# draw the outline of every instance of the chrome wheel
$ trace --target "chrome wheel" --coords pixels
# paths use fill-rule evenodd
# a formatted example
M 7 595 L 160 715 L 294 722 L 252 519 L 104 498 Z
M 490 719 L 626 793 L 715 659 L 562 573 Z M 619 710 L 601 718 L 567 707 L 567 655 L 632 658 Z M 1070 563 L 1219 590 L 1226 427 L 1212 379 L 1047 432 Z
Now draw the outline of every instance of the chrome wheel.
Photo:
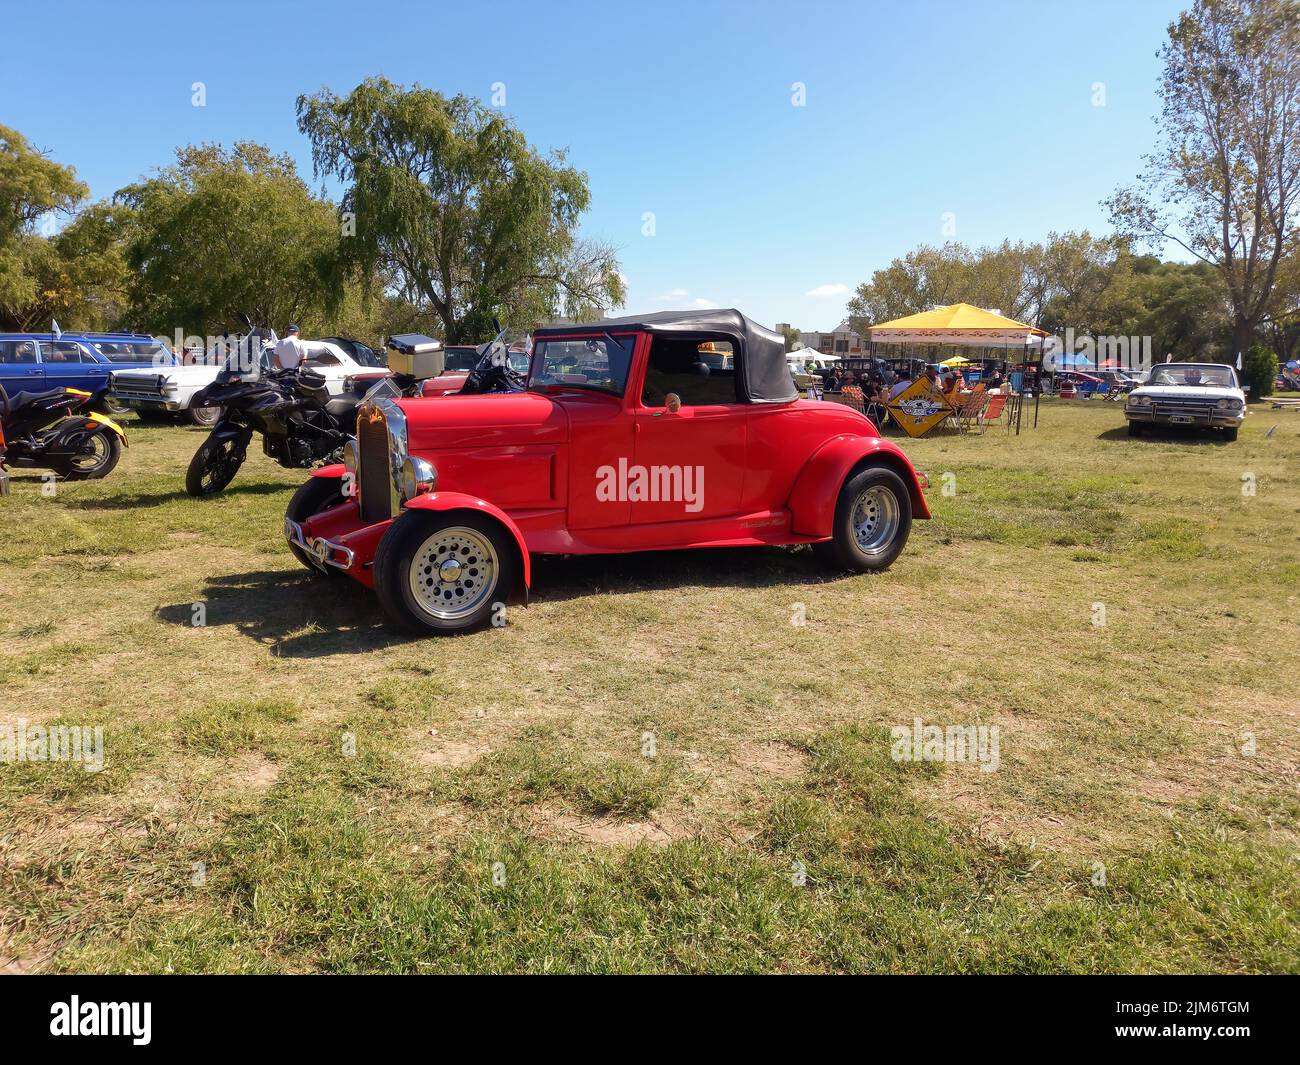
M 878 484 L 866 488 L 858 497 L 853 506 L 851 524 L 856 545 L 865 555 L 877 555 L 885 553 L 892 545 L 900 525 L 900 508 L 897 498 L 887 487 Z
M 472 614 L 494 593 L 499 575 L 499 559 L 489 539 L 477 530 L 461 526 L 439 529 L 418 547 L 411 560 L 408 581 L 413 603 L 430 616 L 443 620 L 454 620 Z

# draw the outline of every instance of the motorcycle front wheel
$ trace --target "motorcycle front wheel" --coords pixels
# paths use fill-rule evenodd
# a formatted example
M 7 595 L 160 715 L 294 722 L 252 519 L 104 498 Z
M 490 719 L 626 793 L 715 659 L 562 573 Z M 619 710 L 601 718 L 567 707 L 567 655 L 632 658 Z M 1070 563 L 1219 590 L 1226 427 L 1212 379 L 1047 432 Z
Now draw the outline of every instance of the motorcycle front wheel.
M 219 440 L 209 437 L 198 449 L 190 462 L 186 476 L 186 492 L 193 497 L 203 497 L 219 493 L 233 480 L 247 454 L 236 439 L 226 438 Z

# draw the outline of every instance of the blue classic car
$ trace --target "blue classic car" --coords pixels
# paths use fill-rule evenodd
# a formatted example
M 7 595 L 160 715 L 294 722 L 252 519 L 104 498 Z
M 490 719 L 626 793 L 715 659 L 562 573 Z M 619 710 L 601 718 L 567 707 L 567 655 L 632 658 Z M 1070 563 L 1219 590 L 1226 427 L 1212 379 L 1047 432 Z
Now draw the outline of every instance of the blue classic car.
M 115 369 L 176 365 L 176 357 L 165 342 L 144 334 L 124 333 L 66 333 L 56 336 L 51 333 L 0 333 L 0 385 L 9 393 L 43 391 L 58 387 L 78 388 L 94 393 L 102 392 L 108 387 L 109 375 Z M 111 413 L 124 413 L 128 408 L 119 402 L 106 398 Z

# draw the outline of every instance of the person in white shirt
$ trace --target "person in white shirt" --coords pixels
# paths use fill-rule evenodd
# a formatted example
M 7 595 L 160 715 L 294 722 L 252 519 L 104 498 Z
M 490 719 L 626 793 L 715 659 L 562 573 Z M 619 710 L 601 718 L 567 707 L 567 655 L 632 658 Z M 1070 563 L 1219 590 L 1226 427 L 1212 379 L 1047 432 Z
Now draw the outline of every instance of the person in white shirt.
M 898 378 L 890 390 L 889 397 L 891 401 L 912 385 L 910 377 L 910 373 L 906 371 L 900 371 Z
M 287 370 L 296 368 L 306 359 L 306 349 L 299 335 L 300 331 L 297 325 L 291 324 L 288 328 L 287 335 L 278 342 L 275 348 L 275 357 L 278 368 Z

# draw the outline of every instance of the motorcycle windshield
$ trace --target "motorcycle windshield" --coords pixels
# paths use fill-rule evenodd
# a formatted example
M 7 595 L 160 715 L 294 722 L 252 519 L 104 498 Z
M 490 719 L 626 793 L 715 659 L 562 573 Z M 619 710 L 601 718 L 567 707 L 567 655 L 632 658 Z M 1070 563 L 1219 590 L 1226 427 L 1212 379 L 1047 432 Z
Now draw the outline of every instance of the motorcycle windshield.
M 363 402 L 372 402 L 384 398 L 401 398 L 402 394 L 400 389 L 394 384 L 391 378 L 383 378 L 370 388 L 363 397 Z

